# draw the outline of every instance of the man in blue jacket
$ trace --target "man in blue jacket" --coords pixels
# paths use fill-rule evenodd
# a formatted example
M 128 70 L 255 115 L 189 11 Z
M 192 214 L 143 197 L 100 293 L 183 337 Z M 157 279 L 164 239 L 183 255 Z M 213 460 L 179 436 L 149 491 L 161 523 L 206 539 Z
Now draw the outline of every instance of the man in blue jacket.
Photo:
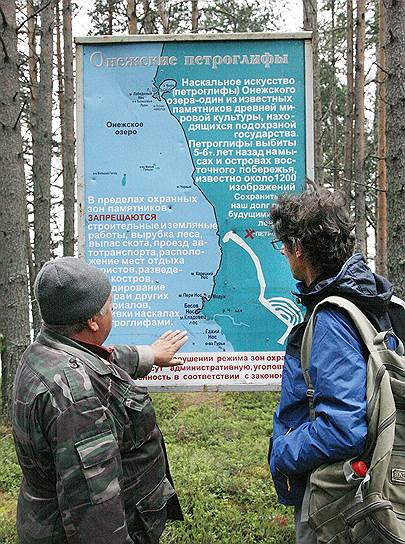
M 269 460 L 270 468 L 279 500 L 282 504 L 296 506 L 296 544 L 317 544 L 316 536 L 302 515 L 301 508 L 309 474 L 319 465 L 358 456 L 364 449 L 367 432 L 366 409 L 366 368 L 367 352 L 351 320 L 344 312 L 334 308 L 321 310 L 316 317 L 310 363 L 310 372 L 315 391 L 314 396 L 315 420 L 310 422 L 305 383 L 300 362 L 300 349 L 305 326 L 316 304 L 330 295 L 339 295 L 352 301 L 365 313 L 378 330 L 386 330 L 392 327 L 398 336 L 404 338 L 405 313 L 402 301 L 393 296 L 393 288 L 389 281 L 371 271 L 360 253 L 353 253 L 355 243 L 353 231 L 354 225 L 346 209 L 343 194 L 322 189 L 309 189 L 298 195 L 282 195 L 271 208 L 270 217 L 275 238 L 271 243 L 287 258 L 293 277 L 298 281 L 296 294 L 306 309 L 305 321 L 294 328 L 288 338 L 282 381 L 280 402 L 274 417 L 272 448 Z

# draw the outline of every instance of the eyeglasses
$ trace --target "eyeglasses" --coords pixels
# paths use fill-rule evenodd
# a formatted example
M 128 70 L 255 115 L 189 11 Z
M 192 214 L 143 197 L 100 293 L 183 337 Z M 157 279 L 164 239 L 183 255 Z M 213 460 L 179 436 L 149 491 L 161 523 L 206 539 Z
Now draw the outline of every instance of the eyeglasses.
M 277 239 L 273 239 L 271 242 L 272 245 L 275 250 L 280 251 L 283 249 L 283 242 L 281 240 Z

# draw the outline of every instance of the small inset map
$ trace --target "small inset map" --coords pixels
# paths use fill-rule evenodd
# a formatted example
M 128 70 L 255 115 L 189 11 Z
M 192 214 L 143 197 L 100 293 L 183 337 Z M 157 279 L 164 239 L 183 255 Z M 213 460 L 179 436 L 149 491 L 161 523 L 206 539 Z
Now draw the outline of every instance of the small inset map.
M 157 100 L 161 100 L 164 94 L 171 92 L 177 85 L 176 81 L 172 79 L 166 79 L 160 84 L 158 88 L 155 87 L 153 95 L 153 97 L 157 99 Z

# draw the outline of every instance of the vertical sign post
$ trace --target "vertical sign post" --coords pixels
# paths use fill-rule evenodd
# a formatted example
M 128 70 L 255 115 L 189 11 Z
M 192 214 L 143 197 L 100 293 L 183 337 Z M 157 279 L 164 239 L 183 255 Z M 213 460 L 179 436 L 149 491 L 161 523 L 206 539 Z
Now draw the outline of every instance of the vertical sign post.
M 102 268 L 112 280 L 114 297 L 114 326 L 109 343 L 148 344 L 167 329 L 186 329 L 190 338 L 181 355 L 186 364 L 175 369 L 156 369 L 145 380 L 150 387 L 186 389 L 232 390 L 276 389 L 280 384 L 285 342 L 290 329 L 302 319 L 301 310 L 291 292 L 293 285 L 285 258 L 271 246 L 271 232 L 266 221 L 269 207 L 281 193 L 301 191 L 307 177 L 313 178 L 313 154 L 311 33 L 285 34 L 96 37 L 78 39 L 78 110 L 79 236 L 80 252 L 88 262 Z

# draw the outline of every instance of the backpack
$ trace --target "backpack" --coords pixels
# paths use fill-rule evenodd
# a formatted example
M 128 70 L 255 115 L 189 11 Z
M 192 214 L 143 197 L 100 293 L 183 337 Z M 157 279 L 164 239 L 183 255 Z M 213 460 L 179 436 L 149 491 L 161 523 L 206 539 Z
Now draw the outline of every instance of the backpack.
M 352 302 L 340 297 L 332 296 L 325 299 L 316 306 L 305 330 L 301 351 L 301 363 L 306 383 L 311 420 L 316 419 L 313 400 L 314 391 L 308 370 L 311 350 L 314 318 L 319 310 L 332 305 L 344 310 L 354 323 L 369 353 L 367 364 L 367 411 L 368 433 L 364 452 L 360 457 L 321 465 L 311 473 L 305 495 L 302 510 L 308 512 L 308 523 L 316 533 L 318 544 L 359 544 L 374 543 L 405 544 L 405 360 L 403 343 L 390 331 L 378 332 L 362 312 Z M 367 472 L 359 476 L 358 464 L 352 464 L 360 460 L 366 463 Z M 397 348 L 393 350 L 386 346 L 390 336 L 395 336 Z

